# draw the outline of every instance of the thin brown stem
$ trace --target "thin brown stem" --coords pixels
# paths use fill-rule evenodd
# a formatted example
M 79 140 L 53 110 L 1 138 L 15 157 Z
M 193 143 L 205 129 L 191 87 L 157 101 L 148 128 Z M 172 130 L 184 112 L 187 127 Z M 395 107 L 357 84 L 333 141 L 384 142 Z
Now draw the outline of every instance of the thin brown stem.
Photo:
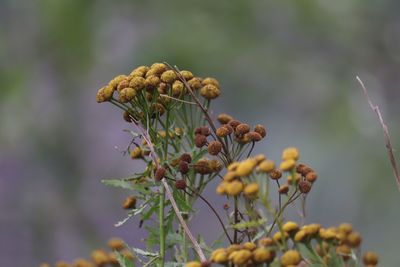
M 204 114 L 205 117 L 214 133 L 215 135 L 216 133 L 216 129 L 217 129 L 208 112 L 206 108 L 202 105 L 197 97 L 194 93 L 190 86 L 187 82 L 186 80 L 181 74 L 176 66 L 172 66 L 166 62 L 164 63 L 169 66 L 171 70 L 173 70 L 181 81 L 183 82 L 185 87 L 189 92 L 193 99 L 200 108 Z M 224 151 L 227 157 L 228 163 L 229 163 L 233 162 L 230 156 L 228 148 L 224 145 L 223 141 L 220 137 L 216 135 L 216 136 L 218 140 L 222 145 Z
M 301 194 L 298 194 L 296 197 L 297 190 L 289 197 L 288 201 L 284 204 L 282 208 L 275 217 L 273 222 L 270 228 L 267 233 L 267 236 L 271 236 L 270 235 L 274 227 L 278 220 L 281 216 L 283 213 L 283 212 L 288 205 L 296 200 Z
M 215 209 L 209 201 L 205 199 L 202 195 L 196 192 L 192 189 L 188 187 L 187 187 L 191 192 L 197 196 L 206 203 L 206 204 L 213 212 L 217 218 L 221 225 L 231 245 L 233 242 L 230 237 L 224 224 L 221 218 Z M 189 194 L 189 195 L 191 194 L 185 191 L 185 193 Z
M 200 246 L 189 229 L 185 221 L 182 216 L 180 211 L 173 196 L 170 188 L 168 184 L 164 178 L 161 181 L 165 189 L 165 193 L 170 201 L 176 215 L 181 225 L 192 244 L 194 249 L 202 262 L 206 262 L 207 260 Z M 149 136 L 149 134 L 132 116 L 132 119 L 135 124 L 142 133 L 142 135 L 146 142 L 150 150 L 150 155 L 155 165 L 159 167 L 157 156 L 155 152 L 154 147 Z
M 356 77 L 357 81 L 358 81 L 362 88 L 365 96 L 371 108 L 376 114 L 377 115 L 382 128 L 383 129 L 385 142 L 388 155 L 397 184 L 399 191 L 400 189 L 400 174 L 397 166 L 397 162 L 394 155 L 388 128 L 385 122 L 378 106 L 373 104 L 368 94 L 368 92 L 364 84 L 361 79 L 357 76 Z

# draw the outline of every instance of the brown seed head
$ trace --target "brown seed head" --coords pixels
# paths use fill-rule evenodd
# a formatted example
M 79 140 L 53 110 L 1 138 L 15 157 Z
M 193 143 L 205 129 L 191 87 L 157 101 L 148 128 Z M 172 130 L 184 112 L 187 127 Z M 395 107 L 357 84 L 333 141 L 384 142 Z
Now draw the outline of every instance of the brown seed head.
M 187 153 L 185 153 L 181 155 L 180 158 L 181 161 L 184 161 L 188 163 L 191 163 L 192 159 L 191 155 Z
M 200 134 L 196 134 L 195 139 L 195 143 L 196 147 L 201 148 L 207 144 L 207 140 L 206 136 Z
M 217 127 L 216 134 L 217 136 L 222 138 L 228 136 L 229 134 L 229 130 L 225 127 L 219 127 L 218 129 Z
M 289 186 L 288 184 L 284 184 L 280 186 L 278 192 L 279 190 L 279 194 L 287 194 L 289 190 Z
M 185 161 L 180 161 L 179 164 L 179 171 L 183 174 L 187 174 L 189 171 L 189 164 Z
M 230 120 L 228 124 L 229 125 L 234 129 L 232 130 L 235 130 L 237 126 L 241 124 L 241 122 L 237 120 Z
M 180 180 L 176 180 L 175 183 L 175 187 L 179 190 L 185 190 L 187 185 L 185 180 L 181 179 Z
M 155 175 L 155 180 L 158 181 L 162 180 L 165 176 L 166 172 L 166 169 L 162 167 L 160 167 L 156 170 Z
M 207 126 L 203 126 L 201 127 L 200 128 L 200 134 L 207 136 L 211 135 L 211 129 Z
M 249 132 L 250 130 L 250 126 L 248 124 L 242 123 L 238 125 L 237 125 L 235 129 L 235 133 L 237 136 L 241 136 Z
M 271 170 L 268 174 L 271 179 L 276 180 L 280 179 L 282 176 L 282 171 L 281 171 L 278 169 L 275 169 Z
M 265 127 L 263 125 L 259 124 L 257 124 L 254 129 L 254 131 L 260 134 L 263 139 L 265 137 L 267 133 Z
M 314 170 L 311 169 L 311 168 L 304 164 L 298 164 L 296 168 L 296 172 L 301 174 L 302 176 L 306 176 L 307 174 L 308 173 Z
M 233 120 L 233 117 L 227 114 L 223 113 L 221 114 L 219 114 L 217 118 L 217 119 L 221 124 L 225 124 L 229 123 L 229 121 Z
M 214 155 L 214 156 L 218 155 L 221 151 L 222 148 L 222 144 L 218 141 L 213 141 L 209 143 L 208 147 L 208 151 L 210 155 Z
M 298 184 L 299 191 L 304 194 L 305 194 L 309 193 L 312 187 L 312 184 L 310 182 L 306 181 L 300 181 Z
M 313 171 L 310 172 L 305 175 L 305 177 L 307 181 L 312 183 L 316 181 L 318 177 L 317 173 Z
M 262 140 L 262 136 L 259 133 L 255 132 L 250 132 L 246 134 L 250 140 L 250 141 L 255 142 L 261 141 Z

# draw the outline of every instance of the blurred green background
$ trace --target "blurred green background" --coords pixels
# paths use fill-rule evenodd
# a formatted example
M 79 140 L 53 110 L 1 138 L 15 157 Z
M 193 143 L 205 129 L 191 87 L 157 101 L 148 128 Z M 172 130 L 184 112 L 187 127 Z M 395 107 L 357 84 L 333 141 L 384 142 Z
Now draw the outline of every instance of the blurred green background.
M 119 205 L 128 193 L 103 186 L 100 178 L 123 177 L 135 171 L 135 166 L 129 158 L 123 158 L 114 146 L 124 147 L 130 138 L 122 130 L 128 126 L 121 120 L 121 114 L 110 105 L 94 103 L 97 89 L 119 73 L 129 73 L 135 66 L 165 61 L 191 71 L 200 76 L 213 76 L 221 80 L 223 96 L 213 103 L 214 115 L 224 111 L 250 124 L 261 123 L 269 128 L 269 137 L 256 150 L 278 160 L 282 149 L 293 145 L 300 148 L 303 160 L 310 163 L 321 176 L 307 201 L 307 222 L 321 222 L 327 226 L 347 222 L 353 223 L 364 236 L 363 249 L 376 250 L 381 256 L 381 266 L 400 266 L 398 242 L 400 235 L 399 194 L 387 158 L 381 127 L 369 107 L 354 76 L 359 75 L 369 88 L 371 96 L 380 107 L 390 127 L 394 147 L 400 147 L 400 48 L 400 2 L 395 0 L 233 1 L 121 1 L 41 0 L 25 1 L 1 0 L 0 8 L 0 266 L 35 266 L 42 261 L 69 260 L 88 255 L 92 249 L 104 245 L 109 236 L 120 235 L 136 247 L 144 236 L 136 219 L 118 229 L 112 225 L 125 215 Z M 211 216 L 206 209 L 192 225 L 196 233 L 203 233 L 209 241 L 221 230 L 217 227 L 204 229 L 204 216 Z M 209 196 L 216 204 L 220 200 L 210 188 Z

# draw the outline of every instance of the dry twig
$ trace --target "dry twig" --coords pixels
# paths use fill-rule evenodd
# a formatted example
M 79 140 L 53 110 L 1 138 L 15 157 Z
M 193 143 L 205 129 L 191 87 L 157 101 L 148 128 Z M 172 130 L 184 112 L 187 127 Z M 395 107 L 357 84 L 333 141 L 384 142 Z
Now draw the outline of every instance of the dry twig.
M 364 84 L 361 79 L 357 76 L 356 77 L 357 81 L 358 81 L 362 88 L 365 96 L 371 108 L 377 115 L 382 128 L 383 129 L 385 142 L 388 155 L 397 184 L 399 190 L 400 192 L 400 176 L 396 160 L 394 156 L 393 149 L 391 142 L 389 133 L 388 128 L 382 117 L 380 110 L 378 106 L 373 104 L 368 94 L 368 92 Z

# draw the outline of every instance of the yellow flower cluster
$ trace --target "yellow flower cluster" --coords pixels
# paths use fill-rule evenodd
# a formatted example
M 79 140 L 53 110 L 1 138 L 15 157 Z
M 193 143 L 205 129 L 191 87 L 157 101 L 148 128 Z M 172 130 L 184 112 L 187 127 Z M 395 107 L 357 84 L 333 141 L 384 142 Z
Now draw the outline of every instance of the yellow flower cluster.
M 361 242 L 361 238 L 360 234 L 354 231 L 352 225 L 345 222 L 337 227 L 324 228 L 318 224 L 309 224 L 301 227 L 296 223 L 291 220 L 282 225 L 281 230 L 274 234 L 272 238 L 266 237 L 260 239 L 257 244 L 252 242 L 248 242 L 243 244 L 233 244 L 226 248 L 220 248 L 213 251 L 210 258 L 210 262 L 227 266 L 231 266 L 230 264 L 237 266 L 260 266 L 260 264 L 269 263 L 273 261 L 279 261 L 280 266 L 287 267 L 298 266 L 307 255 L 302 256 L 300 252 L 297 248 L 296 243 L 305 243 L 318 254 L 327 266 L 331 266 L 331 262 L 334 253 L 345 261 L 349 259 L 353 252 L 352 250 L 358 248 Z M 363 257 L 364 265 L 370 267 L 375 267 L 378 262 L 378 257 L 376 253 L 372 252 L 366 252 Z M 286 250 L 282 242 L 288 242 L 290 239 L 293 243 L 292 249 Z M 198 262 L 189 262 L 185 267 L 201 267 L 202 265 Z M 313 238 L 317 242 L 311 242 Z M 280 254 L 280 258 L 275 256 Z
M 201 158 L 194 164 L 193 165 L 194 170 L 198 173 L 203 175 L 215 173 L 220 171 L 223 167 L 223 165 L 218 160 L 214 159 Z
M 218 194 L 232 196 L 237 196 L 243 192 L 245 197 L 252 199 L 253 198 L 257 198 L 259 191 L 259 185 L 255 182 L 251 182 L 250 178 L 254 172 L 268 175 L 273 180 L 279 180 L 282 176 L 282 171 L 290 171 L 291 174 L 288 178 L 288 183 L 280 185 L 279 194 L 286 194 L 289 190 L 290 185 L 299 185 L 299 188 L 302 193 L 307 193 L 311 188 L 311 184 L 305 180 L 301 181 L 301 175 L 297 176 L 297 173 L 294 180 L 292 176 L 296 169 L 296 162 L 299 157 L 299 151 L 295 148 L 288 148 L 283 151 L 282 157 L 284 160 L 280 165 L 279 169 L 275 167 L 274 161 L 268 159 L 262 154 L 252 157 L 240 162 L 235 162 L 229 165 L 221 183 L 217 186 L 216 191 Z M 307 174 L 310 178 L 312 173 L 315 182 L 317 175 L 313 170 L 304 164 L 298 165 L 307 168 Z
M 251 266 L 265 263 L 269 263 L 273 261 L 275 257 L 275 252 L 269 248 L 264 246 L 257 245 L 251 242 L 248 242 L 241 245 L 234 244 L 226 248 L 221 248 L 217 249 L 212 252 L 210 260 L 215 263 L 226 265 L 230 263 L 239 266 Z
M 227 173 L 223 176 L 223 181 L 218 185 L 216 190 L 218 194 L 224 194 L 230 196 L 237 196 L 243 192 L 245 197 L 250 198 L 257 198 L 259 191 L 259 185 L 255 182 L 251 182 L 248 178 L 253 172 L 255 170 L 266 161 L 265 156 L 261 154 L 254 157 L 245 160 L 241 162 L 235 162 L 229 165 L 227 169 Z
M 253 129 L 247 124 L 234 119 L 234 118 L 227 114 L 220 114 L 217 119 L 222 125 L 216 129 L 216 135 L 222 138 L 227 137 L 234 134 L 234 140 L 242 144 L 246 144 L 248 143 L 261 141 L 262 139 L 266 137 L 267 133 L 265 127 L 258 123 Z
M 132 253 L 126 248 L 125 244 L 122 239 L 116 238 L 111 238 L 108 242 L 108 248 L 113 251 L 109 252 L 102 249 L 97 249 L 91 252 L 91 260 L 87 260 L 82 258 L 77 259 L 71 264 L 64 261 L 59 261 L 53 266 L 58 267 L 91 267 L 114 266 L 120 266 L 117 257 L 116 252 L 120 253 L 122 256 L 132 262 L 135 259 Z M 41 267 L 50 267 L 52 266 L 46 263 L 44 263 L 38 266 Z
M 185 83 L 194 91 L 199 91 L 201 96 L 209 100 L 217 98 L 220 94 L 220 87 L 219 83 L 216 79 L 208 77 L 203 79 L 199 77 L 195 77 L 190 71 L 185 70 L 178 72 L 170 68 L 165 63 L 155 63 L 150 66 L 141 66 L 136 68 L 128 75 L 119 75 L 114 78 L 105 86 L 98 90 L 96 97 L 98 103 L 109 101 L 113 98 L 115 92 L 118 94 L 117 100 L 121 103 L 125 103 L 138 101 L 142 101 L 141 95 L 143 95 L 147 101 L 151 102 L 154 96 L 158 97 L 155 108 L 162 110 L 165 104 L 169 102 L 171 98 L 165 97 L 165 95 L 177 98 L 182 97 L 188 93 Z

